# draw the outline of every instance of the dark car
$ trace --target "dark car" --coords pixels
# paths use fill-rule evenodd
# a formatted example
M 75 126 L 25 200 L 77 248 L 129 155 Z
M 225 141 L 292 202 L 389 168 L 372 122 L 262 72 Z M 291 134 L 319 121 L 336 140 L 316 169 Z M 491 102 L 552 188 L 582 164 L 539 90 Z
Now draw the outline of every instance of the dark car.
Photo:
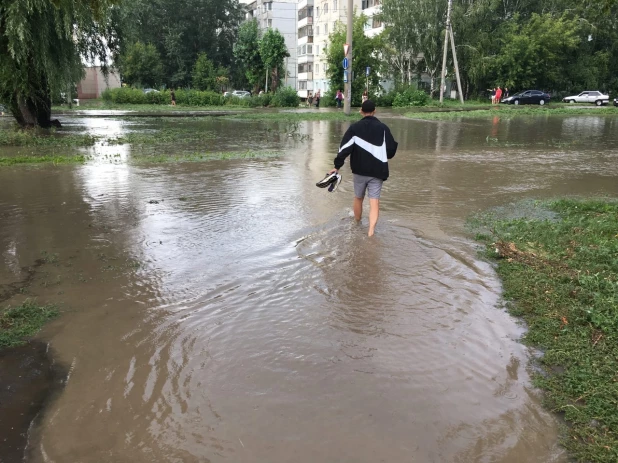
M 550 101 L 550 95 L 541 91 L 535 90 L 528 90 L 516 94 L 502 100 L 502 103 L 518 105 L 523 104 L 535 104 L 544 105 Z

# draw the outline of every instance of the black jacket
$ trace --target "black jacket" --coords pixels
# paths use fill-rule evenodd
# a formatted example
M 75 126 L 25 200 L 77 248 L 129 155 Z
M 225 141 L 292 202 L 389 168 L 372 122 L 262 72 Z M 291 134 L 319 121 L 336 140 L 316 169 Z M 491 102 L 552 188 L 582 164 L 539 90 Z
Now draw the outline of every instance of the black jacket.
M 341 142 L 339 152 L 334 161 L 335 168 L 339 169 L 343 166 L 346 156 L 351 155 L 350 165 L 354 174 L 373 177 L 385 180 L 389 177 L 388 160 L 394 157 L 398 146 L 391 133 L 389 128 L 375 117 L 367 116 L 360 121 L 352 124 L 346 132 Z

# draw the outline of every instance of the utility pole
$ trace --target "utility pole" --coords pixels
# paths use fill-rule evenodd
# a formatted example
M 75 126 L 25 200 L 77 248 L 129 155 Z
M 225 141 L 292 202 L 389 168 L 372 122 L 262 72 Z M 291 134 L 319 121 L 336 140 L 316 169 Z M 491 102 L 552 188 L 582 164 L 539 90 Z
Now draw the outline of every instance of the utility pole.
M 269 70 L 267 66 L 266 70 L 266 74 L 265 87 L 265 93 L 268 93 L 268 74 Z
M 456 53 L 454 38 L 452 31 L 451 17 L 452 5 L 452 0 L 448 0 L 448 4 L 446 26 L 444 43 L 443 56 L 440 91 L 440 103 L 443 103 L 445 83 L 448 43 L 450 38 L 456 77 L 458 91 L 461 104 L 464 103 L 459 71 Z
M 348 65 L 349 71 L 346 71 L 348 76 L 348 82 L 345 83 L 344 90 L 344 114 L 350 115 L 351 111 L 352 85 L 353 74 L 352 69 L 353 43 L 352 45 L 353 37 L 353 0 L 348 0 L 347 5 L 347 45 L 348 45 L 346 57 L 348 60 Z

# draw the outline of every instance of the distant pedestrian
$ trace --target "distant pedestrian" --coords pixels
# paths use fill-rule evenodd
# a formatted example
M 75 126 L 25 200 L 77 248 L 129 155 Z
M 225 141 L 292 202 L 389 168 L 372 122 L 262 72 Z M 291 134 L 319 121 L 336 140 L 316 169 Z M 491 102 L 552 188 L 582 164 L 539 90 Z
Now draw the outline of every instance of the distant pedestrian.
M 363 103 L 368 100 L 368 93 L 366 89 L 363 93 L 362 98 L 362 103 Z
M 496 89 L 495 102 L 495 104 L 500 104 L 502 96 L 502 90 L 500 86 Z
M 321 96 L 321 90 L 318 90 L 315 95 L 315 105 L 318 110 L 319 108 L 319 107 Z
M 504 93 L 504 98 L 508 98 L 509 96 L 509 89 L 506 87 L 505 86 Z
M 172 106 L 176 106 L 176 97 L 174 89 L 171 89 L 170 96 L 171 94 L 171 104 Z
M 307 104 L 309 107 L 312 106 L 313 100 L 313 96 L 310 90 L 308 93 L 307 102 Z
M 491 101 L 492 105 L 495 104 L 496 90 L 496 88 L 493 88 L 491 91 Z
M 336 96 L 337 108 L 342 108 L 343 94 L 340 89 L 337 92 Z

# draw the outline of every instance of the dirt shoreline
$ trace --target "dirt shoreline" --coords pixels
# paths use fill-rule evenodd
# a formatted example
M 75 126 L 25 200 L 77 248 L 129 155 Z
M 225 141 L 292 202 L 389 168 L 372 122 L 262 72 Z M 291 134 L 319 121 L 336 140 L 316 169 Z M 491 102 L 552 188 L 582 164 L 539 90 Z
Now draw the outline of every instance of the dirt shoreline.
M 0 410 L 0 463 L 10 463 L 23 461 L 29 440 L 29 431 L 33 422 L 39 418 L 41 413 L 54 395 L 64 387 L 65 369 L 53 359 L 47 344 L 39 341 L 32 341 L 23 346 L 0 350 Z

